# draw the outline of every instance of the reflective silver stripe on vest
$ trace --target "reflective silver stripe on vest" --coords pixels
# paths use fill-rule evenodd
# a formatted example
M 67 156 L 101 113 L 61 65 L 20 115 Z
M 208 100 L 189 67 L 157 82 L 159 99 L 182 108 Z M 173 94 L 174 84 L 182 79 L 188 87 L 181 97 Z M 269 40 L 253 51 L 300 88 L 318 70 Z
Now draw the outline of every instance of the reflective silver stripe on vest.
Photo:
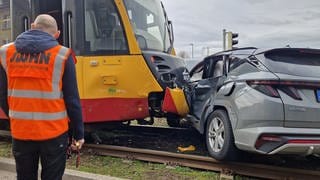
M 67 117 L 67 112 L 65 111 L 60 112 L 56 113 L 50 113 L 32 112 L 21 112 L 9 110 L 9 117 L 15 119 L 32 120 L 53 120 L 62 119 Z
M 58 54 L 57 55 L 55 61 L 53 74 L 52 81 L 53 92 L 58 91 L 59 91 L 59 84 L 60 78 L 62 74 L 63 66 L 65 57 L 67 52 L 68 52 L 68 48 L 64 47 L 61 47 Z
M 8 96 L 16 97 L 29 98 L 51 99 L 59 99 L 63 97 L 63 93 L 61 92 L 59 88 L 59 84 L 63 69 L 64 60 L 67 52 L 68 52 L 68 48 L 64 47 L 61 47 L 55 59 L 54 68 L 53 67 L 52 86 L 52 92 L 47 92 L 32 90 L 15 90 L 9 89 L 8 92 Z
M 2 66 L 7 73 L 7 65 L 6 61 L 7 51 L 8 47 L 12 45 L 14 43 L 10 43 L 5 45 L 0 48 L 0 52 L 1 62 Z
M 8 96 L 12 96 L 16 97 L 27 98 L 33 97 L 34 98 L 51 99 L 56 99 L 63 98 L 63 95 L 61 91 L 55 92 L 46 92 L 30 90 L 26 91 L 22 90 L 8 90 Z

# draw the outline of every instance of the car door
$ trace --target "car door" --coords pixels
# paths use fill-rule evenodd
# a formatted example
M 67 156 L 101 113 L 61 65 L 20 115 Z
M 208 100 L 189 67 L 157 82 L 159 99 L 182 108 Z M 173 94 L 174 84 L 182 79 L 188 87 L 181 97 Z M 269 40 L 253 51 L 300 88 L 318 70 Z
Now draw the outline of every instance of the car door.
M 215 57 L 210 57 L 205 59 L 202 64 L 195 68 L 199 69 L 202 69 L 202 74 L 201 79 L 194 79 L 195 75 L 199 76 L 200 71 L 199 70 L 198 74 L 192 73 L 197 71 L 191 71 L 191 80 L 196 80 L 190 84 L 192 85 L 191 89 L 192 89 L 190 113 L 196 117 L 197 119 L 201 119 L 201 115 L 211 102 L 213 100 L 220 81 L 219 79 L 223 76 L 224 68 L 223 60 L 222 56 L 213 56 Z

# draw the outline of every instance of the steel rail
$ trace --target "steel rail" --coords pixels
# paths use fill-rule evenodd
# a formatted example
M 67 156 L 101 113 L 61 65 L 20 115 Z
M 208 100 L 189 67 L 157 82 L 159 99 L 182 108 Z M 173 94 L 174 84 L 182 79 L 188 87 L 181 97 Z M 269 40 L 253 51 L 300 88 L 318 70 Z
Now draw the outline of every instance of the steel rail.
M 220 162 L 209 157 L 200 156 L 175 153 L 143 149 L 131 148 L 120 146 L 103 145 L 89 144 L 85 144 L 84 148 L 91 149 L 89 150 L 95 152 L 99 155 L 111 156 L 116 157 L 125 158 L 133 160 L 139 160 L 151 162 L 162 163 L 172 165 L 184 166 L 199 169 L 215 171 L 225 174 L 230 175 L 243 175 L 252 177 L 272 179 L 320 179 L 320 172 L 311 170 L 305 170 L 266 165 L 258 164 L 247 163 L 225 162 Z

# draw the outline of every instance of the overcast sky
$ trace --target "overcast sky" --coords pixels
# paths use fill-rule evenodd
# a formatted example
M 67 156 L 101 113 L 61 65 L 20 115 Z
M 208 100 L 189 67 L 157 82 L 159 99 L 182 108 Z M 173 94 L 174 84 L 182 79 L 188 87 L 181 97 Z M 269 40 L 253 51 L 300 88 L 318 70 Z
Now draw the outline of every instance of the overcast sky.
M 239 33 L 239 42 L 238 47 L 254 46 L 257 47 L 282 47 L 289 45 L 292 47 L 301 47 L 320 48 L 320 0 L 162 0 L 167 11 L 169 19 L 173 21 L 175 40 L 175 45 L 177 52 L 186 51 L 191 57 L 191 43 L 194 43 L 194 56 L 199 57 L 207 54 L 206 48 L 210 47 L 210 53 L 216 52 L 222 49 L 222 29 Z

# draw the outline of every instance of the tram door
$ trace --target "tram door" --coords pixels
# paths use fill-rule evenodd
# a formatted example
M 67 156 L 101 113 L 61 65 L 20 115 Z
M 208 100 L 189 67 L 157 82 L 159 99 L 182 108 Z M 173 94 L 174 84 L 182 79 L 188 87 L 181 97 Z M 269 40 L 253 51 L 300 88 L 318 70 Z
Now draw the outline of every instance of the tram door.
M 21 33 L 31 28 L 31 23 L 32 23 L 37 15 L 42 14 L 49 14 L 55 18 L 59 27 L 57 28 L 61 30 L 61 34 L 58 40 L 60 42 L 59 43 L 63 44 L 63 31 L 62 8 L 62 1 L 60 0 L 11 0 L 10 4 L 12 8 L 11 7 L 12 23 L 12 32 L 13 40 Z
M 31 2 L 28 0 L 12 0 L 10 1 L 11 13 L 10 12 L 11 16 L 12 25 L 11 29 L 12 33 L 12 38 L 10 38 L 14 41 L 19 34 L 29 29 L 30 27 L 30 21 L 32 17 L 31 6 Z

